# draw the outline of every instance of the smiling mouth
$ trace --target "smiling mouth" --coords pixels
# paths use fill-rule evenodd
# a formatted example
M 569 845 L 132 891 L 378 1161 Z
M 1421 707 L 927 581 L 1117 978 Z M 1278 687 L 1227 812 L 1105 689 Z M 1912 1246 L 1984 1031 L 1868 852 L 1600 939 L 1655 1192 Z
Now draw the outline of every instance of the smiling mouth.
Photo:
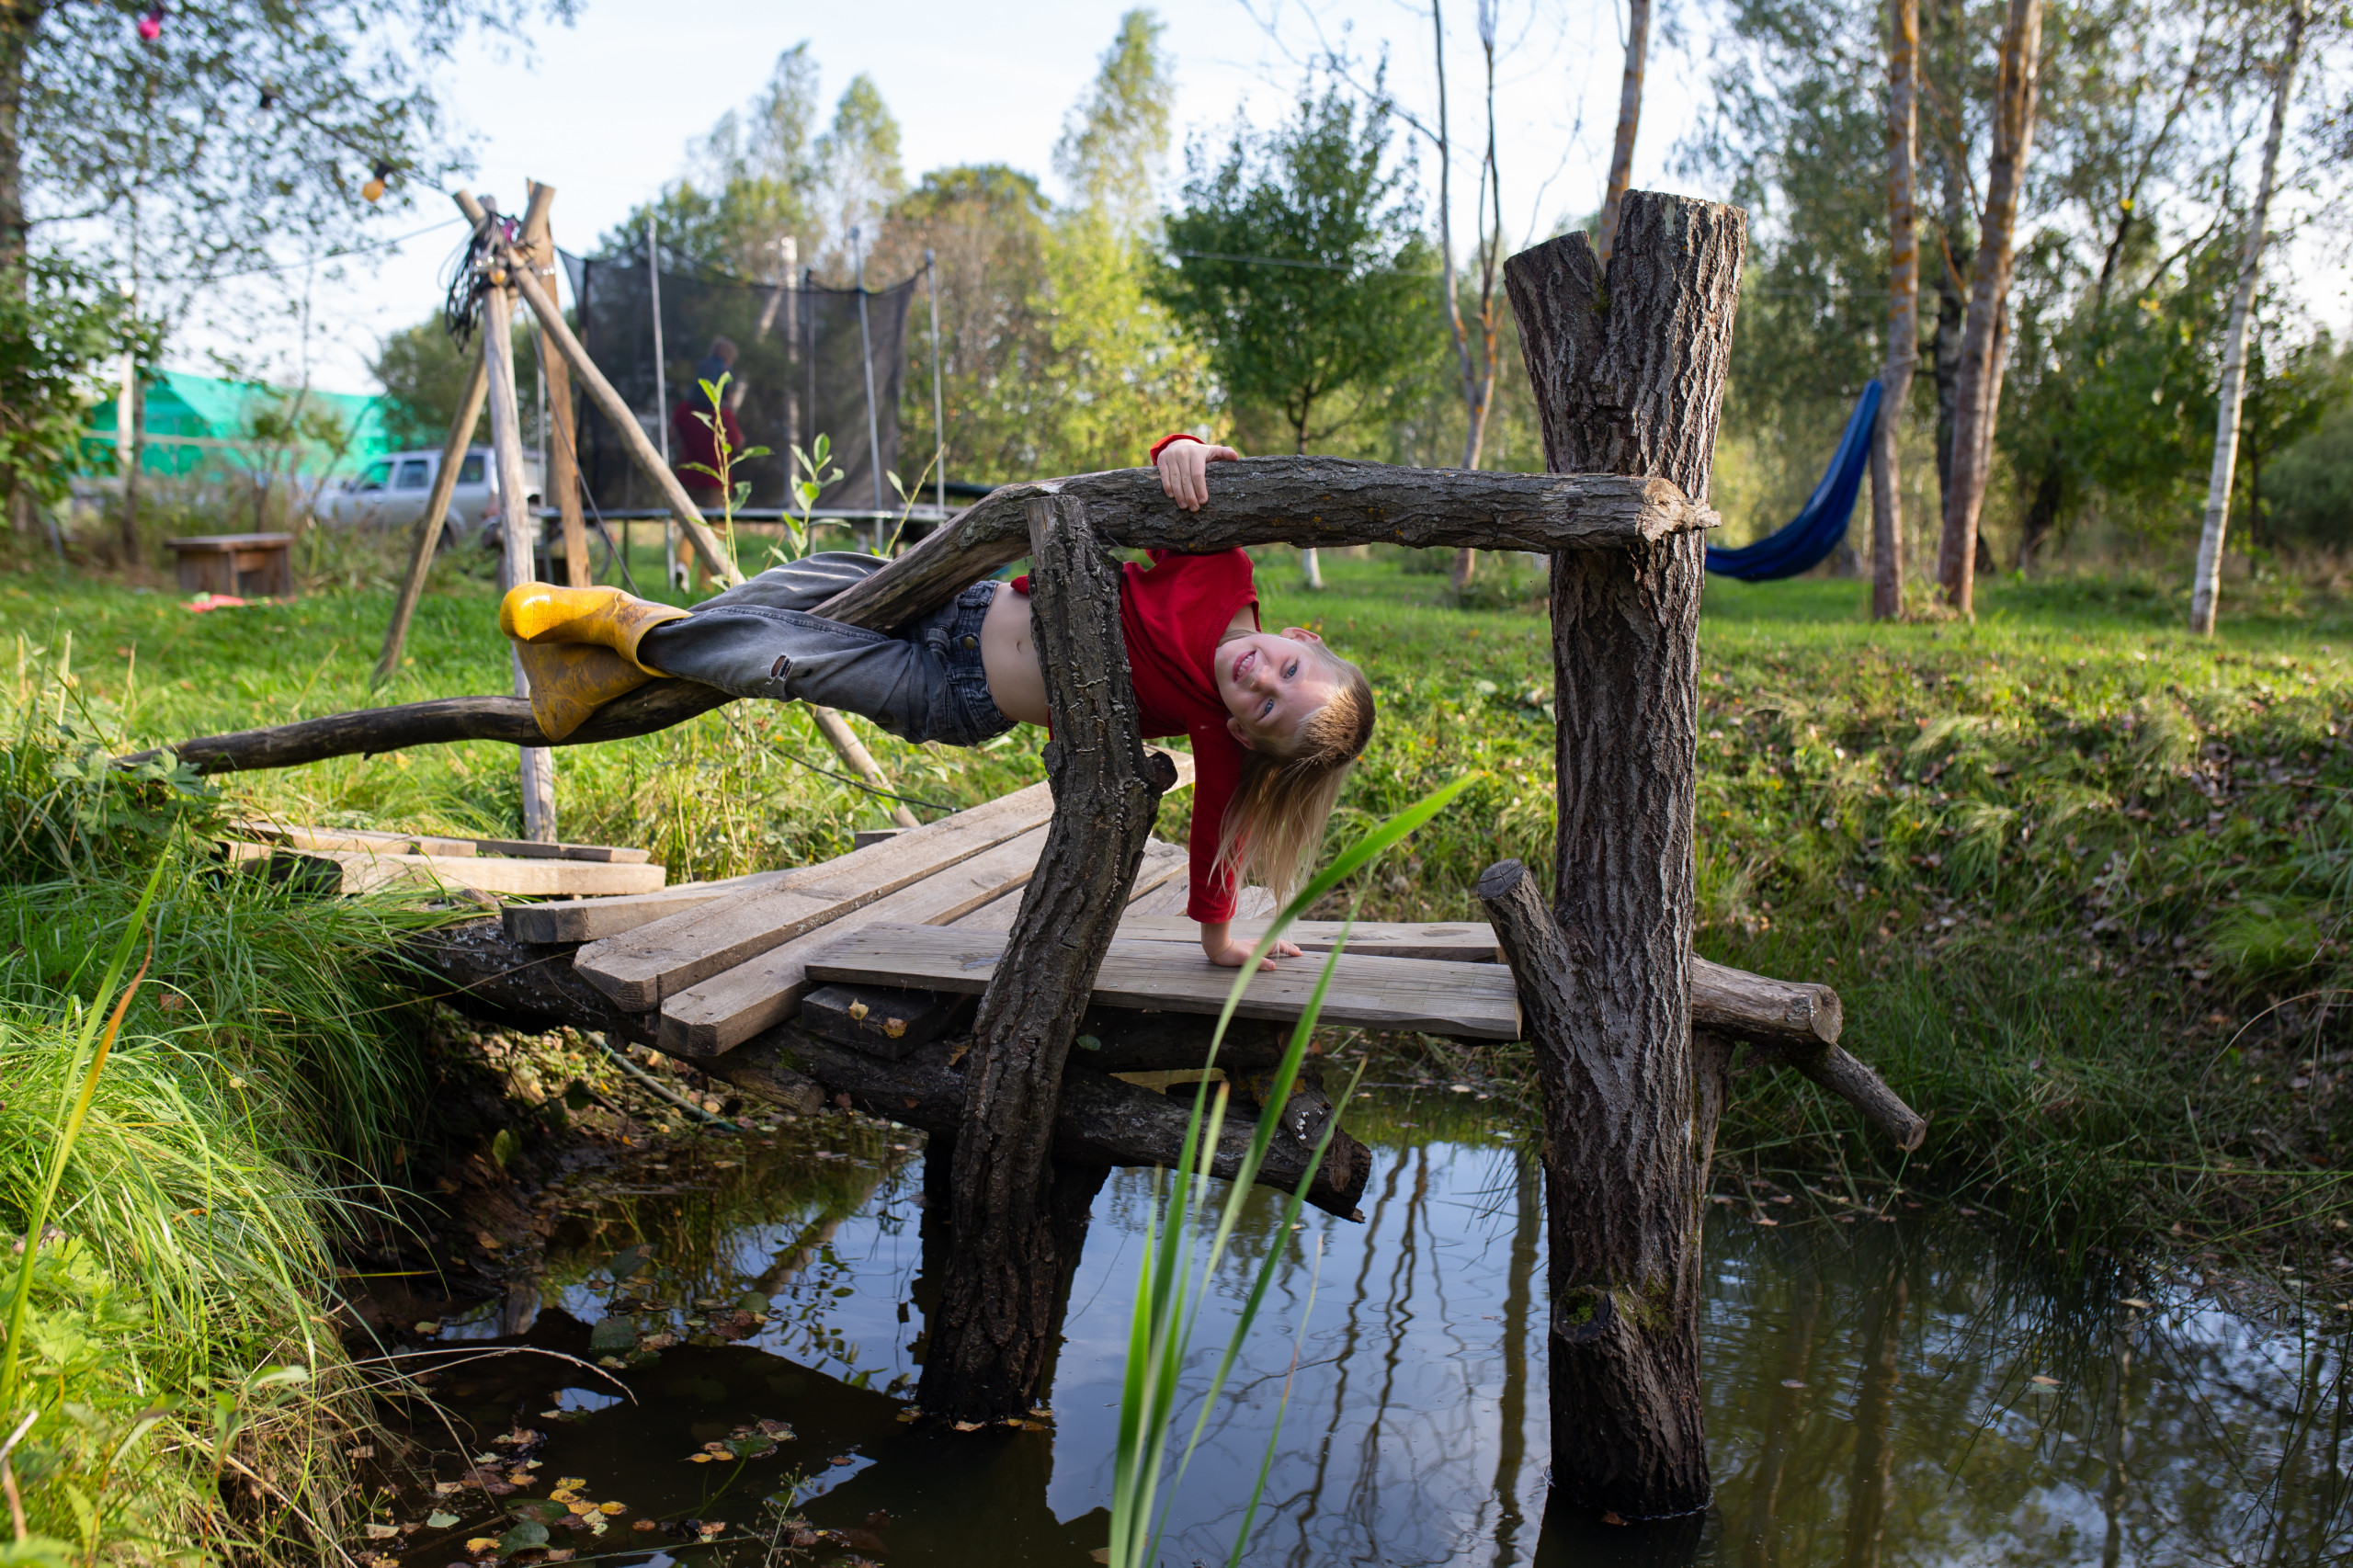
M 1258 656 L 1257 649 L 1247 649 L 1234 661 L 1230 673 L 1230 678 L 1238 686 L 1247 672 L 1255 664 Z

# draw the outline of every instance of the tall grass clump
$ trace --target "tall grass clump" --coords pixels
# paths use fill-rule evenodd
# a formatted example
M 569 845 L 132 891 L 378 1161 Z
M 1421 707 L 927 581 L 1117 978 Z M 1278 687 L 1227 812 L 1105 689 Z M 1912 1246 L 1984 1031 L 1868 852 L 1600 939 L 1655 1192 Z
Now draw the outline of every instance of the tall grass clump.
M 1165 1477 L 1172 1495 L 1209 1424 L 1283 1256 L 1281 1245 L 1267 1247 L 1201 1399 L 1199 1413 L 1169 1476 L 1169 1455 L 1193 1334 L 1303 1062 L 1335 967 L 1345 947 L 1345 933 L 1326 960 L 1279 1064 L 1270 1075 L 1255 1131 L 1210 1226 L 1205 1224 L 1210 1162 L 1220 1142 L 1231 1091 L 1228 1083 L 1201 1078 L 1166 1196 L 1147 1218 L 1123 1380 L 1115 1462 L 1109 1562 L 1116 1568 L 1148 1568 L 1154 1564 L 1170 1503 L 1158 1501 Z M 1237 974 L 1212 1033 L 1211 1062 L 1250 978 L 1291 925 L 1332 892 L 1444 808 L 1472 781 L 1466 776 L 1423 798 L 1364 835 L 1294 895 L 1277 915 Z M 1290 1236 L 1354 1084 L 1336 1098 L 1274 1234 Z M 1230 1564 L 1241 1562 L 1279 1434 L 1279 1406 L 1256 1482 L 1236 1528 Z
M 325 1312 L 333 1299 L 333 1244 L 377 1205 L 426 1085 L 394 949 L 402 936 L 445 915 L 381 900 L 303 901 L 298 889 L 231 869 L 214 855 L 220 800 L 170 758 L 140 771 L 116 768 L 118 715 L 78 686 L 68 653 L 18 643 L 17 680 L 0 711 L 0 1233 L 14 1238 L 0 1257 L 0 1438 L 26 1513 L 26 1561 L 240 1555 L 268 1549 L 326 1554 L 347 1487 L 336 1437 L 355 1415 L 357 1395 Z

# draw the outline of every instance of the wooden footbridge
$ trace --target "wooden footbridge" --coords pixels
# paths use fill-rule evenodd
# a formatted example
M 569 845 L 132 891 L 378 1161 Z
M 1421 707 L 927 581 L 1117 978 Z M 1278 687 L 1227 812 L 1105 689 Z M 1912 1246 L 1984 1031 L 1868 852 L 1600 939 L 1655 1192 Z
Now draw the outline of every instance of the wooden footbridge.
M 1491 867 L 1478 885 L 1489 925 L 1368 928 L 1342 957 L 1331 1021 L 1529 1043 L 1542 1088 L 1553 1506 L 1629 1520 L 1689 1515 L 1711 1496 L 1699 1388 L 1699 1243 L 1708 1165 L 1737 1045 L 1808 1074 L 1908 1150 L 1926 1124 L 1836 1044 L 1842 1018 L 1830 992 L 1710 967 L 1692 955 L 1699 604 L 1711 473 L 1746 233 L 1737 209 L 1632 191 L 1605 265 L 1580 233 L 1514 256 L 1505 267 L 1551 472 L 1512 475 L 1277 457 L 1222 466 L 1206 507 L 1180 513 L 1141 470 L 1000 489 L 819 612 L 848 624 L 893 630 L 1025 554 L 1052 734 L 1041 785 L 816 866 L 719 884 L 526 909 L 437 935 L 422 956 L 473 1007 L 618 1031 L 787 1105 L 832 1096 L 932 1131 L 949 1246 L 917 1397 L 925 1412 L 969 1422 L 1024 1414 L 1040 1396 L 1094 1195 L 1109 1165 L 1173 1158 L 1183 1111 L 1115 1073 L 1202 1064 L 1210 1014 L 1228 983 L 1168 922 L 1180 857 L 1149 840 L 1161 796 L 1182 782 L 1181 763 L 1142 744 L 1118 611 L 1118 547 L 1413 545 L 1543 551 L 1550 559 L 1559 812 L 1549 897 L 1518 861 Z M 207 772 L 463 738 L 545 746 L 521 697 L 448 698 L 183 744 L 177 756 Z M 636 425 L 553 308 L 527 246 L 483 225 L 475 242 L 491 304 L 515 290 L 624 437 Z M 729 700 L 692 683 L 660 680 L 608 705 L 565 739 L 585 744 L 660 729 Z M 1217 1064 L 1240 1071 L 1267 1061 L 1312 962 L 1256 976 Z M 1328 1107 L 1312 1083 L 1285 1106 L 1265 1180 L 1294 1183 Z M 723 581 L 740 574 L 643 441 L 632 445 L 699 553 Z M 1309 1199 L 1347 1214 L 1367 1175 L 1365 1151 L 1337 1137 Z M 494 426 L 514 429 L 511 376 L 493 377 Z

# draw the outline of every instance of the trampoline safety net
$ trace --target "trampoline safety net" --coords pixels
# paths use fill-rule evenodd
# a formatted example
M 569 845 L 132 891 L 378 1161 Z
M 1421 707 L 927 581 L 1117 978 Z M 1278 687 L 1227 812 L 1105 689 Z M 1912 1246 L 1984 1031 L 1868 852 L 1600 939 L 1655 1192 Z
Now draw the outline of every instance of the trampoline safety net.
M 651 281 L 644 261 L 609 261 L 563 256 L 578 309 L 579 334 L 587 351 L 661 450 L 666 424 L 673 464 L 687 461 L 685 432 L 699 430 L 682 407 L 709 411 L 696 375 L 717 338 L 730 339 L 738 348 L 730 387 L 745 445 L 770 448 L 770 455 L 739 463 L 734 477 L 751 483 L 746 507 L 784 506 L 793 446 L 809 451 L 821 432 L 843 477 L 825 487 L 815 504 L 821 509 L 897 511 L 901 503 L 886 474 L 897 469 L 905 331 L 916 278 L 882 290 L 833 290 L 800 285 L 758 285 L 664 273 L 659 278 L 663 375 L 669 408 L 658 408 Z M 657 508 L 665 505 L 600 412 L 583 397 L 577 400 L 581 473 L 597 508 L 604 510 Z M 692 494 L 713 484 L 707 477 L 682 473 Z

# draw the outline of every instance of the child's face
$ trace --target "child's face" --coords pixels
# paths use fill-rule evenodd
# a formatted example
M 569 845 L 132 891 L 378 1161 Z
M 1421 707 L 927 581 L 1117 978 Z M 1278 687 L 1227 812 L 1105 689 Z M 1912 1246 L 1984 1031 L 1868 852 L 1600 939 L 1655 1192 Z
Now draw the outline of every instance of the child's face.
M 1245 748 L 1282 752 L 1304 719 L 1324 708 L 1338 686 L 1316 632 L 1291 626 L 1279 634 L 1255 632 L 1222 642 L 1216 648 L 1214 672 L 1218 690 L 1230 713 L 1229 730 Z

